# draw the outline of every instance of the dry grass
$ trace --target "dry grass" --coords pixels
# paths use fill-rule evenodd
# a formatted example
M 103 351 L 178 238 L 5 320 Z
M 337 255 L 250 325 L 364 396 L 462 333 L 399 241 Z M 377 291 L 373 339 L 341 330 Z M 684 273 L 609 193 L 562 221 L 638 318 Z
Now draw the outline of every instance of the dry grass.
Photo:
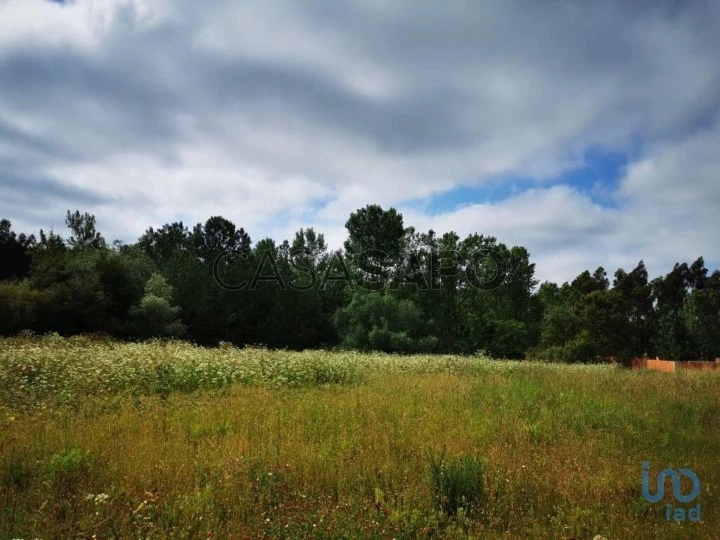
M 648 373 L 611 368 L 494 362 L 480 358 L 386 356 L 320 352 L 298 353 L 227 349 L 207 350 L 182 344 L 134 345 L 53 338 L 0 340 L 0 538 L 251 537 L 485 537 L 590 538 L 599 533 L 609 538 L 718 538 L 719 518 L 720 378 L 717 373 Z M 485 503 L 478 514 L 448 517 L 434 508 L 428 455 L 445 449 L 448 455 L 474 456 L 483 464 Z M 702 480 L 702 523 L 666 523 L 661 502 L 651 506 L 640 497 L 641 461 L 650 460 L 654 473 L 663 468 L 692 467 Z M 219 384 L 217 372 L 227 375 Z

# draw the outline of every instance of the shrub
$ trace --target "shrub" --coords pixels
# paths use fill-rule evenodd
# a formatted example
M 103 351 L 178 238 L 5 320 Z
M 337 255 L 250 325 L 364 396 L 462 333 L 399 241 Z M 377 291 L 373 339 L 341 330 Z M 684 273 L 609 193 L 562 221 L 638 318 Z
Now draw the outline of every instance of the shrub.
M 444 449 L 437 459 L 431 452 L 429 456 L 430 464 L 430 480 L 435 503 L 440 510 L 450 516 L 456 515 L 461 508 L 467 513 L 471 514 L 477 511 L 484 501 L 484 477 L 481 463 L 475 458 L 467 456 L 458 456 L 446 459 L 446 453 Z

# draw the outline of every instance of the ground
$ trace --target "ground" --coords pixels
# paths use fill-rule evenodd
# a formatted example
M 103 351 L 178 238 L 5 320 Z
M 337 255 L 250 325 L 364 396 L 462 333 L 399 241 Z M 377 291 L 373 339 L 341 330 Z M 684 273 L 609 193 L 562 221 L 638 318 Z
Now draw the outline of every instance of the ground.
M 226 347 L 207 349 L 182 343 L 124 344 L 94 339 L 27 336 L 0 341 L 0 538 L 125 537 L 221 538 L 292 537 L 335 538 L 497 537 L 570 538 L 716 538 L 720 525 L 720 391 L 720 372 L 659 373 L 608 366 L 584 366 L 500 361 L 477 357 L 365 355 L 345 352 L 308 351 L 300 353 Z M 448 467 L 459 459 L 480 466 L 472 469 L 476 503 L 453 512 L 438 499 L 431 468 L 444 456 Z M 701 480 L 701 494 L 690 505 L 675 502 L 669 481 L 663 502 L 649 503 L 642 497 L 641 476 L 643 461 L 650 462 L 652 492 L 659 470 L 691 468 Z M 701 522 L 666 521 L 666 504 L 685 510 L 700 505 Z

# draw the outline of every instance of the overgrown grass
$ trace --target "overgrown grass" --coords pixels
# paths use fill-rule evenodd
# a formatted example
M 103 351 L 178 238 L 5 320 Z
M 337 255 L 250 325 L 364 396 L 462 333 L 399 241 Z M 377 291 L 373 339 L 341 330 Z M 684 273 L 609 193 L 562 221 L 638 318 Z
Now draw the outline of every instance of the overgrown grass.
M 481 462 L 477 459 L 469 456 L 455 456 L 447 458 L 445 448 L 439 456 L 435 456 L 431 451 L 429 456 L 430 464 L 430 479 L 434 497 L 438 508 L 445 514 L 449 516 L 457 516 L 459 512 L 464 512 L 474 515 L 479 511 L 484 500 L 484 481 Z
M 670 374 L 630 371 L 603 366 L 575 366 L 493 361 L 482 358 L 274 352 L 260 349 L 204 349 L 181 343 L 130 344 L 54 337 L 0 339 L 0 538 L 250 537 L 379 538 L 451 537 L 572 538 L 716 538 L 719 528 L 720 374 L 693 372 Z M 702 523 L 666 523 L 663 503 L 649 504 L 641 498 L 641 462 L 650 461 L 653 469 L 690 467 L 701 477 Z M 668 488 L 665 502 L 675 503 Z

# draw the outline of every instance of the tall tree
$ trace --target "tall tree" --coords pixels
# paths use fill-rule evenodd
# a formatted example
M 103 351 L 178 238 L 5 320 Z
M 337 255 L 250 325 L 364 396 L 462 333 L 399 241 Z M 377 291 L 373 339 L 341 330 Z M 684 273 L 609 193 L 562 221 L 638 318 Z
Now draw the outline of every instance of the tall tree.
M 192 235 L 192 243 L 197 255 L 204 261 L 212 264 L 220 254 L 227 253 L 247 254 L 250 250 L 251 242 L 249 235 L 242 228 L 237 229 L 234 223 L 220 216 L 215 216 L 208 219 L 203 226 L 200 222 L 194 227 Z
M 596 291 L 603 291 L 608 289 L 609 282 L 606 276 L 606 272 L 603 267 L 598 267 L 593 274 L 586 270 L 573 280 L 572 287 L 578 290 L 582 294 L 589 294 Z
M 653 298 L 656 303 L 657 310 L 662 314 L 671 311 L 677 311 L 681 309 L 689 286 L 688 278 L 689 270 L 687 263 L 675 263 L 673 269 L 665 276 L 654 279 L 651 283 Z
M 67 242 L 72 249 L 99 249 L 108 247 L 102 235 L 96 229 L 96 219 L 94 215 L 87 213 L 81 214 L 77 210 L 72 214 L 68 209 L 65 222 L 72 232 Z
M 693 354 L 694 347 L 686 319 L 682 314 L 682 310 L 689 288 L 689 269 L 687 263 L 675 263 L 673 269 L 665 276 L 656 278 L 651 282 L 652 294 L 655 305 L 657 322 L 656 329 L 656 353 L 664 358 L 682 360 L 690 358 Z
M 31 257 L 30 253 L 35 244 L 35 239 L 32 235 L 29 237 L 22 233 L 18 236 L 12 229 L 11 222 L 5 218 L 0 221 L 0 281 L 12 279 L 23 279 L 29 275 L 31 263 Z
M 192 247 L 192 242 L 190 234 L 187 228 L 181 221 L 163 225 L 161 228 L 156 230 L 151 227 L 142 235 L 138 241 L 138 246 L 149 256 L 158 263 L 165 264 L 174 256 L 180 252 L 189 251 Z
M 693 290 L 686 300 L 683 309 L 683 316 L 691 342 L 695 346 L 692 356 L 704 360 L 713 360 L 720 357 L 720 289 L 704 287 Z
M 542 308 L 541 336 L 539 346 L 541 350 L 553 347 L 560 348 L 580 333 L 582 324 L 579 315 L 573 307 L 580 295 L 577 289 L 565 282 L 561 288 L 554 283 L 546 282 L 539 287 L 538 298 Z
M 705 287 L 707 280 L 707 273 L 708 271 L 705 265 L 703 257 L 698 257 L 690 266 L 687 271 L 687 282 L 690 289 L 702 289 Z
M 369 205 L 352 213 L 345 226 L 348 231 L 349 236 L 344 245 L 347 253 L 365 275 L 369 282 L 377 283 L 378 281 L 386 284 L 393 272 L 397 267 L 403 254 L 405 234 L 402 215 L 393 208 L 386 210 L 377 205 Z
M 641 260 L 636 267 L 628 274 L 621 268 L 616 271 L 612 289 L 618 292 L 622 301 L 621 309 L 625 312 L 628 324 L 627 331 L 631 340 L 630 351 L 633 355 L 640 356 L 652 352 L 653 329 L 655 325 L 652 294 L 652 288 L 648 281 L 648 273 L 643 261 Z

